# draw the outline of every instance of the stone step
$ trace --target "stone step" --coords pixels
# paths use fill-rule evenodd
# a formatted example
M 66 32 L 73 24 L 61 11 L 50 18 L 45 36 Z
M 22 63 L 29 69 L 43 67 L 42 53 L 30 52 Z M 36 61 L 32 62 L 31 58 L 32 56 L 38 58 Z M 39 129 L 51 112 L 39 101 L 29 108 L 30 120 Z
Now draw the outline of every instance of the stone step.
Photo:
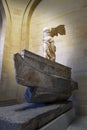
M 53 120 L 49 123 L 44 126 L 40 129 L 38 130 L 66 130 L 71 123 L 76 117 L 74 108 L 73 108 L 68 111 L 64 113 L 55 119 Z M 78 129 L 74 129 L 72 130 L 76 130 Z M 69 130 L 71 130 L 70 128 Z M 85 130 L 86 130 L 86 129 L 85 128 Z
M 40 128 L 48 123 L 59 116 L 68 111 L 71 109 L 72 109 L 72 103 L 70 102 L 64 102 L 66 103 L 55 104 L 51 104 L 41 107 L 33 107 L 33 104 L 23 103 L 25 104 L 16 105 L 5 107 L 1 107 L 0 110 L 0 130 L 35 130 Z

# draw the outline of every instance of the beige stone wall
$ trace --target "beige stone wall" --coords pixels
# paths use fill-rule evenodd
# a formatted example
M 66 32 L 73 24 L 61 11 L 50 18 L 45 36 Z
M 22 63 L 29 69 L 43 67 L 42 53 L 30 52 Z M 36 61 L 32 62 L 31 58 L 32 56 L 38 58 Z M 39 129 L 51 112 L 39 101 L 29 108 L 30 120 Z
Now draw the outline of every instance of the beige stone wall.
M 54 38 L 55 40 L 55 44 L 57 48 L 56 55 L 56 61 L 63 64 L 68 66 L 72 68 L 72 78 L 77 81 L 78 81 L 79 87 L 78 91 L 76 93 L 75 91 L 74 97 L 77 102 L 76 103 L 76 104 L 79 109 L 81 113 L 87 114 L 87 1 L 85 0 L 42 0 L 38 6 L 37 7 L 33 14 L 30 25 L 30 40 L 29 49 L 33 52 L 43 56 L 43 40 L 42 42 L 43 37 L 43 33 L 42 31 L 44 27 L 55 27 L 61 24 L 64 24 L 66 29 L 66 35 L 63 36 L 59 35 L 59 36 Z
M 29 3 L 29 0 L 17 0 L 19 1 L 11 0 L 2 0 L 2 1 L 4 8 L 6 16 L 6 31 L 5 35 L 3 56 L 2 69 L 2 74 L 0 86 L 0 100 L 2 100 L 17 99 L 21 101 L 23 99 L 23 95 L 25 87 L 21 86 L 17 84 L 15 79 L 14 64 L 13 57 L 14 53 L 19 52 L 24 48 L 28 49 L 27 47 L 29 43 L 28 42 L 28 36 L 26 39 L 27 34 L 28 22 L 26 19 L 27 19 L 28 13 L 29 8 L 27 8 Z M 26 25 L 26 29 L 25 27 Z M 24 41 L 23 39 L 24 37 Z
M 2 0 L 2 2 L 4 9 L 6 17 L 6 19 L 5 24 L 6 22 L 5 31 L 6 29 L 5 33 L 4 47 L 4 49 L 0 51 L 3 51 L 3 55 L 1 60 L 0 58 L 0 61 L 2 65 L 1 75 L 0 82 L 0 100 L 3 100 L 16 99 L 20 102 L 23 101 L 24 95 L 25 86 L 21 86 L 16 83 L 15 74 L 14 64 L 13 57 L 16 52 L 21 52 L 22 49 L 29 49 L 29 30 L 30 20 L 33 12 L 35 8 L 39 2 L 40 0 L 6 0 Z M 3 58 L 3 62 L 2 60 Z

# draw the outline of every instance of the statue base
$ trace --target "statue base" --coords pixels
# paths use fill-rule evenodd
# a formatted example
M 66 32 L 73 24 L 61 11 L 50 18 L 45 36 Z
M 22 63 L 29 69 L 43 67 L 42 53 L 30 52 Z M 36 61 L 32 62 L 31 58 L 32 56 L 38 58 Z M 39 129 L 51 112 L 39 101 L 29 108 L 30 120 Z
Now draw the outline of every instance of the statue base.
M 54 119 L 59 117 L 64 114 L 68 112 L 72 109 L 72 103 L 70 102 L 64 102 L 66 103 L 52 104 L 46 105 L 42 107 L 41 106 L 39 107 L 32 108 L 32 104 L 31 103 L 27 103 L 15 105 L 5 107 L 1 107 L 0 110 L 0 130 L 34 130 L 39 129 L 43 130 L 47 130 L 49 129 L 42 129 L 42 127 L 45 128 L 42 126 L 44 126 L 50 122 Z M 71 116 L 70 117 L 71 119 Z M 63 125 L 63 122 L 62 123 Z

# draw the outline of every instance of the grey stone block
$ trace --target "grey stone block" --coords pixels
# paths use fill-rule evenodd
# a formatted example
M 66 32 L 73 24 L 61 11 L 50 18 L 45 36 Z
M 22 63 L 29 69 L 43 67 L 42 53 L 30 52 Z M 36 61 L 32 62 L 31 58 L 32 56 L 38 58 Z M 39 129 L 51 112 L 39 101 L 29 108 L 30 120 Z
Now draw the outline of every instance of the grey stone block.
M 68 111 L 64 113 L 55 119 L 51 121 L 51 122 L 44 126 L 40 129 L 38 130 L 66 130 L 67 128 L 76 117 L 74 108 L 73 108 Z M 78 129 L 74 129 L 72 130 L 76 130 Z M 70 128 L 70 130 L 71 130 L 71 129 Z
M 64 113 L 72 108 L 72 103 L 70 102 L 65 102 L 67 103 L 57 104 L 53 104 L 47 105 L 43 107 L 32 108 L 31 105 L 33 104 L 23 103 L 25 104 L 16 105 L 5 107 L 1 107 L 0 110 L 0 130 L 35 130 L 40 128 L 52 120 Z
M 21 54 L 24 59 L 25 62 L 28 62 L 26 63 L 30 65 L 34 68 L 37 69 L 37 70 L 50 75 L 55 75 L 63 77 L 67 79 L 71 79 L 71 68 L 63 65 L 56 62 L 53 62 L 41 56 L 37 55 L 36 54 L 31 52 L 27 50 L 22 50 L 22 53 Z

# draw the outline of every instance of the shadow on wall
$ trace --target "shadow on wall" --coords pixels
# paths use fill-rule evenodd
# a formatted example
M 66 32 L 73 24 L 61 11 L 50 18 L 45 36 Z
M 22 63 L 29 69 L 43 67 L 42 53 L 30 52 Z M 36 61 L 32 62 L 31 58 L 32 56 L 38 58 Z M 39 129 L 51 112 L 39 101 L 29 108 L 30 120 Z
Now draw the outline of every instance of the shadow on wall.
M 2 67 L 3 53 L 4 44 L 5 32 L 5 24 L 6 18 L 4 9 L 1 1 L 0 2 L 0 80 L 1 78 Z

